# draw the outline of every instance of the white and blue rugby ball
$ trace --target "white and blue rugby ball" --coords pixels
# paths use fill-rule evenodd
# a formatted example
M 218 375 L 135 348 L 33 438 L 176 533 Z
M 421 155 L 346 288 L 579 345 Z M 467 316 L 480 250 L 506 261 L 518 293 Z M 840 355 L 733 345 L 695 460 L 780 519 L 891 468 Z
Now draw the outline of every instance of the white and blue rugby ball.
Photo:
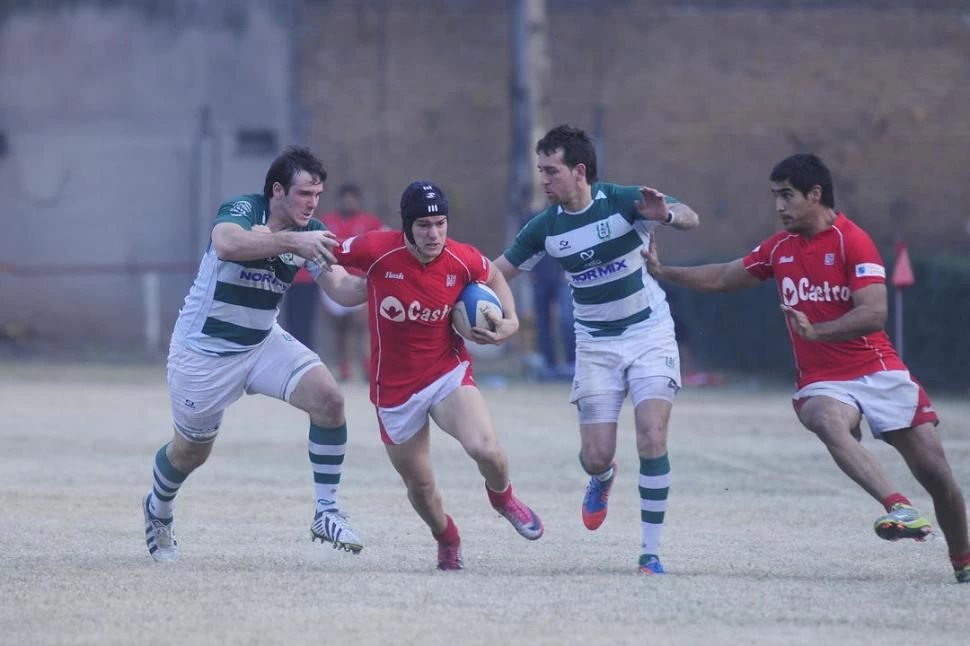
M 451 315 L 452 325 L 456 332 L 465 339 L 474 341 L 471 331 L 472 326 L 491 330 L 495 329 L 485 316 L 485 312 L 491 312 L 498 318 L 505 317 L 500 302 L 494 291 L 483 283 L 475 282 L 467 284 L 460 294 Z

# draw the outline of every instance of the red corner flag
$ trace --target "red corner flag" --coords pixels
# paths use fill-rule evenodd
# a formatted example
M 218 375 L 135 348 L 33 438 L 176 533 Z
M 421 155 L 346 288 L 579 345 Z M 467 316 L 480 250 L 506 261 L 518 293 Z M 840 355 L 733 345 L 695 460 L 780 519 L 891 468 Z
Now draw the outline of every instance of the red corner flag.
M 896 244 L 897 255 L 896 261 L 892 276 L 892 283 L 894 287 L 898 289 L 913 286 L 915 283 L 915 279 L 908 253 L 904 242 L 900 241 Z

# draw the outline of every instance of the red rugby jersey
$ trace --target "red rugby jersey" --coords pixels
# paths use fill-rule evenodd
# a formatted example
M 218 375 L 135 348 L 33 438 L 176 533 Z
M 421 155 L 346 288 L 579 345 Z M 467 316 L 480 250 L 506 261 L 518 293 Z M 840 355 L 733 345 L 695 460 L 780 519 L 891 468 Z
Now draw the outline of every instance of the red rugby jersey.
M 334 249 L 338 264 L 363 271 L 367 279 L 369 323 L 371 347 L 371 401 L 377 406 L 390 407 L 404 403 L 409 397 L 457 366 L 462 361 L 471 361 L 463 340 L 452 330 L 450 316 L 461 289 L 470 282 L 487 281 L 491 262 L 473 246 L 449 240 L 441 254 L 426 266 L 407 249 L 402 231 L 371 231 L 348 239 Z
M 743 259 L 744 268 L 760 281 L 774 277 L 783 303 L 805 314 L 812 323 L 826 322 L 840 317 L 853 308 L 852 292 L 869 285 L 885 283 L 885 266 L 868 233 L 839 212 L 832 226 L 810 240 L 802 236 L 782 231 L 765 240 Z M 817 381 L 848 380 L 883 370 L 906 370 L 905 366 L 897 354 L 885 332 L 881 330 L 852 340 L 839 342 L 809 342 L 796 335 L 789 326 L 796 366 L 798 389 Z

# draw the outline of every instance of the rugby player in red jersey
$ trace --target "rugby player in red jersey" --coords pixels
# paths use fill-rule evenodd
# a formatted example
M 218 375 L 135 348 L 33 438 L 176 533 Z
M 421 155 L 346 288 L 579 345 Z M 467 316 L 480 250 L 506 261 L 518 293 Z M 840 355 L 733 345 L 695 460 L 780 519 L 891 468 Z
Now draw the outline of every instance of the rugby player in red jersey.
M 371 231 L 346 239 L 333 250 L 339 265 L 365 272 L 371 346 L 370 392 L 389 459 L 404 481 L 411 504 L 430 529 L 438 544 L 438 569 L 450 570 L 463 568 L 458 530 L 451 516 L 444 512 L 442 497 L 436 485 L 430 457 L 430 419 L 456 440 L 479 467 L 490 503 L 525 539 L 536 540 L 544 533 L 540 518 L 512 493 L 506 454 L 498 441 L 488 408 L 474 381 L 470 357 L 463 340 L 451 329 L 451 312 L 461 290 L 470 282 L 484 282 L 497 293 L 505 315 L 502 319 L 489 318 L 495 330 L 475 329 L 476 339 L 482 343 L 499 344 L 519 329 L 512 294 L 502 274 L 475 247 L 447 239 L 449 204 L 441 189 L 427 181 L 412 182 L 402 194 L 400 203 L 403 231 Z
M 964 498 L 945 457 L 943 446 L 935 428 L 939 421 L 925 390 L 910 374 L 884 331 L 888 305 L 884 264 L 869 234 L 835 208 L 830 171 L 816 155 L 798 154 L 779 162 L 769 175 L 776 207 L 784 228 L 754 248 L 747 256 L 728 263 L 686 267 L 662 266 L 653 243 L 644 253 L 650 273 L 659 279 L 702 291 L 727 292 L 752 287 L 769 278 L 776 280 L 793 347 L 797 376 L 793 405 L 801 423 L 820 438 L 841 470 L 884 506 L 887 513 L 875 521 L 875 533 L 886 540 L 923 539 L 932 531 L 929 521 L 894 487 L 873 455 L 861 445 L 860 421 L 865 418 L 873 435 L 897 449 L 915 477 L 932 497 L 938 522 L 947 541 L 950 559 L 958 582 L 970 584 L 970 554 Z

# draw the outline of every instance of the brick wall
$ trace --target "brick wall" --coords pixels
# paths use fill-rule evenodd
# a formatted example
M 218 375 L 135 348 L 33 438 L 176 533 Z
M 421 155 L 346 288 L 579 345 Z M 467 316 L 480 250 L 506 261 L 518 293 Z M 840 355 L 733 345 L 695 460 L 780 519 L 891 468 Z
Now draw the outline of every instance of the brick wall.
M 550 89 L 553 120 L 592 129 L 597 105 L 603 109 L 603 179 L 623 183 L 647 183 L 682 198 L 702 214 L 703 228 L 689 234 L 664 236 L 667 257 L 737 256 L 777 228 L 766 178 L 774 162 L 794 152 L 815 151 L 827 161 L 835 174 L 837 206 L 868 228 L 886 253 L 897 235 L 903 235 L 919 253 L 942 249 L 965 254 L 970 246 L 970 185 L 966 163 L 970 132 L 970 17 L 954 9 L 959 3 L 935 2 L 915 12 L 912 3 L 789 2 L 794 9 L 780 12 L 778 3 L 693 3 L 690 10 L 671 2 L 550 2 L 548 18 L 554 82 Z M 358 180 L 367 188 L 369 202 L 396 225 L 395 207 L 400 190 L 414 177 L 437 179 L 459 205 L 452 219 L 452 234 L 495 254 L 501 251 L 509 166 L 509 19 L 507 3 L 430 0 L 419 3 L 321 2 L 305 5 L 301 71 L 306 135 L 331 165 L 333 178 Z

